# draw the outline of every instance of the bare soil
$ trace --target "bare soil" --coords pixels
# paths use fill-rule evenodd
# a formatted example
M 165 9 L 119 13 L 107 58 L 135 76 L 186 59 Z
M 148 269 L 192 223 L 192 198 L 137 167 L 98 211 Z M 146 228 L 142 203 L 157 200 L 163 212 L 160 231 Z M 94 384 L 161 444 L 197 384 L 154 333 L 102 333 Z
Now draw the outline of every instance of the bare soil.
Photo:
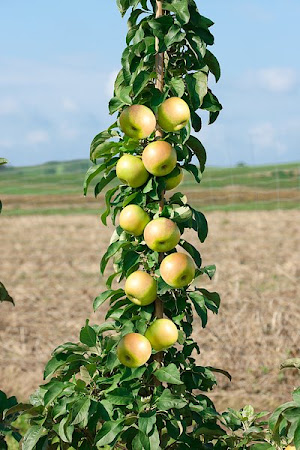
M 187 189 L 187 195 L 191 204 L 204 206 L 219 205 L 238 205 L 242 203 L 247 203 L 253 206 L 250 209 L 259 209 L 258 206 L 262 203 L 276 203 L 278 208 L 293 205 L 300 201 L 299 189 L 282 189 L 278 190 L 253 188 L 239 185 L 233 186 L 229 185 L 221 188 L 208 188 L 199 190 Z M 37 190 L 37 194 L 25 195 L 0 195 L 4 206 L 4 214 L 15 212 L 24 213 L 32 211 L 42 214 L 46 210 L 54 210 L 72 213 L 89 209 L 89 211 L 95 210 L 99 210 L 99 206 L 103 207 L 105 203 L 104 194 L 100 194 L 96 202 L 92 194 L 84 198 L 82 194 L 40 194 Z M 170 195 L 174 194 L 171 191 Z
M 293 371 L 279 372 L 280 363 L 288 357 L 299 356 L 300 328 L 300 309 L 298 279 L 300 274 L 299 261 L 299 227 L 300 211 L 236 212 L 214 212 L 207 214 L 210 227 L 210 234 L 205 244 L 199 244 L 192 232 L 189 237 L 200 250 L 205 264 L 217 264 L 216 278 L 211 282 L 203 279 L 203 286 L 220 293 L 223 300 L 219 316 L 210 316 L 208 327 L 204 331 L 195 319 L 195 334 L 202 351 L 198 362 L 204 365 L 211 365 L 228 370 L 234 376 L 231 384 L 225 377 L 219 376 L 219 387 L 211 394 L 218 408 L 239 407 L 250 402 L 257 408 L 270 409 L 282 402 L 289 400 L 292 389 L 299 384 L 299 375 Z M 88 316 L 93 324 L 104 320 L 105 306 L 96 314 L 92 314 L 92 301 L 103 289 L 104 283 L 99 274 L 99 262 L 109 240 L 112 229 L 107 229 L 102 226 L 98 217 L 91 215 L 72 216 L 44 216 L 2 217 L 0 223 L 1 243 L 0 278 L 16 301 L 16 306 L 2 303 L 0 321 L 0 388 L 25 400 L 42 381 L 43 368 L 54 348 L 65 341 L 78 341 L 79 332 Z

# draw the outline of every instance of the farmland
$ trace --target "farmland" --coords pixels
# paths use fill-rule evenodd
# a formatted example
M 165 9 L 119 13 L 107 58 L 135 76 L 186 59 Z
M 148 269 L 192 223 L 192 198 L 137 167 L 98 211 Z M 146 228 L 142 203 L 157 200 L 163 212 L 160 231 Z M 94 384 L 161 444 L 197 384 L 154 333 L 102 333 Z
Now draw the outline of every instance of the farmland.
M 201 252 L 205 264 L 217 264 L 217 273 L 213 283 L 203 279 L 203 286 L 221 293 L 222 305 L 219 317 L 210 317 L 208 328 L 204 331 L 196 321 L 194 331 L 202 351 L 198 362 L 228 369 L 234 377 L 232 383 L 220 376 L 220 387 L 212 394 L 218 407 L 239 406 L 251 402 L 258 408 L 267 409 L 289 399 L 289 394 L 298 381 L 296 373 L 279 371 L 280 362 L 286 358 L 296 356 L 299 349 L 299 271 L 297 264 L 299 253 L 299 216 L 298 165 L 290 164 L 277 167 L 239 167 L 232 169 L 208 169 L 201 188 L 197 190 L 187 176 L 182 189 L 192 201 L 206 211 L 211 233 L 205 244 L 199 244 L 191 232 L 190 239 Z M 1 305 L 0 332 L 0 388 L 24 400 L 42 380 L 43 367 L 55 346 L 66 341 L 77 340 L 80 329 L 88 316 L 93 324 L 104 319 L 105 306 L 96 314 L 92 314 L 92 301 L 105 286 L 99 274 L 99 260 L 107 246 L 112 229 L 104 231 L 97 214 L 102 202 L 91 197 L 83 199 L 80 187 L 88 163 L 83 160 L 70 163 L 54 163 L 36 167 L 1 170 L 0 191 L 5 210 L 0 222 L 2 242 L 1 253 L 1 278 L 15 299 L 16 307 L 7 304 Z
M 182 188 L 192 203 L 206 211 L 217 210 L 233 211 L 240 210 L 290 209 L 299 207 L 299 164 L 294 163 L 280 165 L 248 167 L 244 166 L 232 168 L 216 168 L 208 167 L 203 176 L 200 189 L 189 174 L 185 174 L 185 178 Z M 4 215 L 45 214 L 69 214 L 98 213 L 103 201 L 103 195 L 99 197 L 98 201 L 93 200 L 92 189 L 87 199 L 82 196 L 82 185 L 85 173 L 90 163 L 84 160 L 62 163 L 49 163 L 39 166 L 29 167 L 3 168 L 0 173 L 0 186 L 1 198 L 5 206 Z

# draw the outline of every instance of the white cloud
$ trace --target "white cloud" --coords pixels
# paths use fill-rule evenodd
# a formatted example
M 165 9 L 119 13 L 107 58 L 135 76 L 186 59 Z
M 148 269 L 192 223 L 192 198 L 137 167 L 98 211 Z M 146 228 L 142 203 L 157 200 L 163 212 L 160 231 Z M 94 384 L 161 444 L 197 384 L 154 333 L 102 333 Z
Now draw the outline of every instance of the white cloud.
M 279 93 L 284 93 L 292 91 L 296 87 L 298 83 L 298 78 L 296 69 L 285 67 L 275 67 L 271 68 L 260 69 L 257 74 L 258 76 L 258 84 L 263 88 L 272 92 Z
M 59 131 L 62 138 L 66 140 L 73 140 L 79 136 L 80 134 L 80 130 L 71 126 L 66 123 L 62 123 L 64 124 L 61 124 Z
M 29 145 L 33 145 L 47 143 L 49 140 L 49 135 L 47 131 L 43 130 L 32 130 L 34 131 L 30 131 L 26 136 L 26 140 Z
M 64 110 L 68 112 L 77 112 L 79 109 L 77 104 L 76 103 L 76 102 L 69 98 L 64 98 L 62 101 L 62 105 Z
M 7 115 L 11 115 L 16 113 L 19 112 L 20 108 L 19 109 L 19 104 L 16 99 L 9 97 L 1 99 L 0 100 L 0 115 L 6 116 Z
M 249 130 L 250 137 L 253 145 L 255 149 L 264 150 L 272 149 L 278 153 L 283 154 L 286 149 L 286 145 L 282 141 L 279 134 L 277 129 L 270 123 L 266 122 L 267 123 L 261 123 Z
M 241 79 L 241 87 L 244 89 L 260 89 L 270 93 L 281 94 L 292 92 L 297 87 L 299 83 L 298 78 L 298 73 L 296 69 L 289 67 L 271 67 L 269 68 L 263 68 L 255 70 L 248 71 Z

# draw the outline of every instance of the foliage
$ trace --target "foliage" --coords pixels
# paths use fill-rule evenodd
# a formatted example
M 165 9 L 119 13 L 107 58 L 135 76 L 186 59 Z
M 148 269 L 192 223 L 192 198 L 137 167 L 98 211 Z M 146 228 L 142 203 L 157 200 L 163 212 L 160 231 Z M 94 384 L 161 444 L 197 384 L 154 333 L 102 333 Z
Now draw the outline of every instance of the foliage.
M 6 440 L 10 437 L 19 442 L 21 440 L 21 436 L 17 429 L 11 424 L 16 419 L 18 414 L 11 409 L 17 406 L 17 401 L 15 397 L 8 397 L 4 392 L 0 390 L 0 449 L 3 450 L 8 448 Z M 7 412 L 10 408 L 11 412 Z
M 192 335 L 194 317 L 206 328 L 209 311 L 217 315 L 221 300 L 218 294 L 193 285 L 185 289 L 174 289 L 165 283 L 159 273 L 160 255 L 147 247 L 141 237 L 133 237 L 117 226 L 100 264 L 100 272 L 110 271 L 106 280 L 107 290 L 99 294 L 93 304 L 95 311 L 106 302 L 110 303 L 104 324 L 91 326 L 88 321 L 81 330 L 79 343 L 69 342 L 59 346 L 46 366 L 44 376 L 46 382 L 31 396 L 29 404 L 21 404 L 9 410 L 8 415 L 23 409 L 30 418 L 30 426 L 24 438 L 23 449 L 104 449 L 117 448 L 130 450 L 248 448 L 255 441 L 256 448 L 273 448 L 258 445 L 268 443 L 261 419 L 264 414 L 256 415 L 250 406 L 240 412 L 230 411 L 222 415 L 218 413 L 207 394 L 216 384 L 216 372 L 231 378 L 226 371 L 212 367 L 198 366 L 195 356 L 201 352 Z M 122 15 L 129 12 L 127 46 L 122 55 L 122 67 L 116 79 L 114 95 L 109 104 L 110 114 L 121 113 L 122 109 L 133 104 L 144 104 L 156 112 L 160 104 L 168 97 L 179 96 L 187 102 L 191 111 L 191 123 L 179 132 L 165 134 L 162 138 L 173 145 L 177 153 L 179 165 L 200 183 L 206 162 L 206 152 L 200 140 L 191 134 L 192 127 L 197 133 L 201 128 L 199 109 L 209 112 L 209 124 L 216 120 L 222 107 L 208 85 L 209 73 L 218 81 L 220 77 L 220 67 L 217 60 L 207 47 L 215 42 L 210 30 L 213 22 L 199 13 L 194 0 L 165 0 L 162 5 L 168 13 L 159 18 L 155 17 L 155 0 L 116 0 Z M 110 215 L 114 225 L 118 214 L 128 204 L 138 204 L 153 218 L 161 216 L 175 221 L 182 233 L 187 229 L 194 229 L 202 244 L 208 235 L 208 226 L 204 214 L 189 205 L 186 196 L 178 192 L 164 199 L 165 183 L 163 178 L 151 177 L 139 190 L 120 184 L 107 188 L 116 178 L 116 163 L 124 153 L 141 155 L 145 146 L 156 138 L 154 133 L 146 140 L 136 141 L 121 134 L 117 119 L 111 126 L 97 135 L 91 143 L 90 157 L 94 164 L 88 169 L 84 183 L 85 195 L 92 180 L 97 180 L 94 191 L 96 196 L 105 189 L 106 209 L 101 218 L 105 226 Z M 119 283 L 140 267 L 152 274 L 157 280 L 159 298 L 163 305 L 165 316 L 173 320 L 179 331 L 178 345 L 165 350 L 161 363 L 154 352 L 147 365 L 131 370 L 120 364 L 116 354 L 116 348 L 121 338 L 132 331 L 143 334 L 156 317 L 154 304 L 142 308 L 129 301 Z M 200 251 L 182 237 L 179 244 L 193 259 L 197 268 L 195 278 L 200 281 L 205 277 L 213 278 L 216 269 L 214 265 L 203 267 Z M 165 83 L 162 92 L 155 87 L 156 41 L 159 53 L 165 52 Z
M 101 261 L 100 268 L 102 275 L 107 268 L 113 268 L 106 281 L 108 290 L 100 294 L 93 303 L 96 311 L 106 300 L 110 305 L 105 324 L 90 326 L 88 321 L 80 334 L 80 343 L 68 343 L 57 348 L 45 369 L 46 382 L 31 398 L 30 404 L 22 407 L 32 416 L 31 426 L 24 438 L 23 448 L 27 450 L 50 445 L 54 448 L 102 448 L 112 448 L 145 449 L 202 447 L 224 433 L 219 424 L 220 417 L 210 399 L 204 394 L 216 384 L 215 371 L 231 378 L 227 372 L 211 367 L 197 366 L 193 352 L 200 353 L 199 345 L 192 339 L 192 326 L 195 310 L 205 328 L 209 312 L 218 313 L 220 298 L 218 294 L 201 288 L 173 289 L 164 282 L 159 273 L 159 254 L 150 250 L 141 238 L 132 237 L 117 226 L 108 248 Z M 191 109 L 191 123 L 179 132 L 165 134 L 163 139 L 172 144 L 176 150 L 180 166 L 192 175 L 199 184 L 205 167 L 207 153 L 199 139 L 191 135 L 191 124 L 196 132 L 201 129 L 201 120 L 197 112 L 199 108 L 208 111 L 210 124 L 215 121 L 222 106 L 207 85 L 209 72 L 219 79 L 220 69 L 217 60 L 206 47 L 213 44 L 213 37 L 209 29 L 214 24 L 199 13 L 193 0 L 163 2 L 168 14 L 155 19 L 155 2 L 119 0 L 118 5 L 123 16 L 129 10 L 127 45 L 122 57 L 122 67 L 116 79 L 114 96 L 108 105 L 111 115 L 132 104 L 145 104 L 155 112 L 165 99 L 172 96 L 182 97 Z M 116 355 L 116 347 L 121 337 L 131 332 L 144 333 L 155 317 L 153 304 L 146 307 L 139 307 L 128 300 L 123 289 L 113 287 L 138 268 L 142 268 L 157 277 L 158 292 L 166 316 L 172 319 L 179 329 L 179 347 L 173 347 L 164 353 L 163 365 L 158 364 L 154 354 L 148 364 L 137 369 L 129 369 L 120 364 Z M 114 225 L 118 214 L 127 204 L 138 204 L 153 218 L 164 216 L 176 222 L 181 232 L 189 228 L 195 230 L 201 242 L 205 241 L 209 229 L 204 215 L 189 205 L 186 196 L 178 192 L 165 201 L 161 211 L 159 207 L 166 183 L 162 177 L 151 177 L 142 188 L 136 189 L 123 185 L 115 185 L 105 191 L 106 209 L 101 218 L 105 225 L 110 214 Z M 146 140 L 136 141 L 121 134 L 116 120 L 108 129 L 98 134 L 92 142 L 90 156 L 94 164 L 87 172 L 84 184 L 85 195 L 92 180 L 98 179 L 94 190 L 96 196 L 116 178 L 115 164 L 124 153 L 140 155 L 147 144 L 155 139 L 155 133 Z M 194 259 L 197 269 L 195 278 L 214 277 L 215 266 L 202 267 L 201 253 L 184 239 L 179 244 Z M 155 86 L 156 39 L 161 53 L 165 52 L 164 90 L 160 92 Z

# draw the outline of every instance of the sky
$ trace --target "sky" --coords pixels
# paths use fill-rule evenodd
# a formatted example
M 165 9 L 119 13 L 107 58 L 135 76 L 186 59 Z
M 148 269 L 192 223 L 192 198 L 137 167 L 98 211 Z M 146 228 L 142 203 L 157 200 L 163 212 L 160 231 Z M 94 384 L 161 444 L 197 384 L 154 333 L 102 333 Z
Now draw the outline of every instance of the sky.
M 94 136 L 115 121 L 108 113 L 108 102 L 112 94 L 113 81 L 120 67 L 121 54 L 125 46 L 126 20 L 121 18 L 114 0 L 0 0 L 0 156 L 8 158 L 12 165 L 32 165 L 54 160 L 58 161 L 89 157 L 89 145 Z M 250 164 L 262 164 L 299 161 L 300 133 L 300 62 L 299 53 L 300 31 L 299 23 L 300 11 L 300 0 L 198 0 L 200 12 L 215 22 L 213 29 L 217 44 L 211 49 L 221 62 L 222 78 L 216 86 L 210 78 L 211 86 L 225 108 L 216 123 L 208 127 L 206 114 L 203 129 L 197 135 L 206 147 L 209 165 L 233 166 L 239 162 Z

